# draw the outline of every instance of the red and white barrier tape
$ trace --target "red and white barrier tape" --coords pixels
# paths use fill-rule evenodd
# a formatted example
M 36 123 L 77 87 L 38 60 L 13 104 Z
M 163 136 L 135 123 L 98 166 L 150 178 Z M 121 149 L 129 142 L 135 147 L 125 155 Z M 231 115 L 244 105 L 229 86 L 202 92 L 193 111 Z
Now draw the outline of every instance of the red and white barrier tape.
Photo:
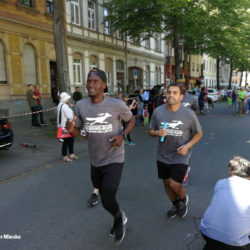
M 50 108 L 45 110 L 38 110 L 40 111 L 26 113 L 13 115 L 7 116 L 1 116 L 0 118 L 9 118 L 16 117 L 25 116 L 38 113 L 43 112 L 47 112 L 58 108 L 56 107 L 52 107 L 54 108 Z
M 54 108 L 50 108 L 45 110 L 41 110 L 33 112 L 26 113 L 13 115 L 7 116 L 1 116 L 0 118 L 8 118 L 17 117 L 30 115 L 42 112 L 47 112 L 58 108 L 56 107 L 52 107 Z M 72 104 L 67 104 L 71 107 L 73 107 L 76 105 Z

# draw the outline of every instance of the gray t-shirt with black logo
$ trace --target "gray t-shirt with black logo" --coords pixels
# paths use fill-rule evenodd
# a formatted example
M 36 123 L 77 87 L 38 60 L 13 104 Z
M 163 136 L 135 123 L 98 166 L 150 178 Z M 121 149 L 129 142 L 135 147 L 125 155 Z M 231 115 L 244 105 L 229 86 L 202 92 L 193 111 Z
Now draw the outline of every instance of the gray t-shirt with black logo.
M 177 154 L 177 149 L 188 142 L 192 139 L 194 135 L 201 131 L 201 127 L 197 117 L 193 111 L 181 105 L 178 111 L 173 112 L 168 110 L 166 105 L 162 105 L 155 109 L 150 122 L 149 128 L 155 130 L 162 128 L 164 122 L 167 122 L 167 134 L 165 138 L 164 137 L 164 142 L 160 142 L 160 137 L 159 140 L 157 158 L 157 160 L 167 164 L 184 164 L 188 165 L 191 152 L 184 156 Z
M 83 127 L 85 129 L 88 140 L 88 145 L 91 165 L 97 167 L 102 166 L 113 163 L 123 163 L 125 154 L 124 145 L 123 143 L 120 147 L 112 147 L 113 142 L 108 141 L 113 137 L 122 133 L 122 127 L 121 120 L 126 122 L 130 120 L 132 116 L 132 114 L 128 107 L 122 102 L 114 98 L 109 97 L 105 96 L 103 101 L 101 103 L 95 104 L 92 103 L 90 98 L 84 99 L 77 102 L 75 108 L 75 112 L 78 117 L 75 124 L 75 128 L 79 128 Z

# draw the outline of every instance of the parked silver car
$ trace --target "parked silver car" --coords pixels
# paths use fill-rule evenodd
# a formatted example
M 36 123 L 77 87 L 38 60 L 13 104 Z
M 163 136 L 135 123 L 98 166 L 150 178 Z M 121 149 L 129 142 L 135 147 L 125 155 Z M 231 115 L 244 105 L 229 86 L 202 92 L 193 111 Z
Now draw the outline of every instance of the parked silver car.
M 208 92 L 208 97 L 214 102 L 219 101 L 220 97 L 220 92 L 217 90 L 213 88 L 207 88 Z

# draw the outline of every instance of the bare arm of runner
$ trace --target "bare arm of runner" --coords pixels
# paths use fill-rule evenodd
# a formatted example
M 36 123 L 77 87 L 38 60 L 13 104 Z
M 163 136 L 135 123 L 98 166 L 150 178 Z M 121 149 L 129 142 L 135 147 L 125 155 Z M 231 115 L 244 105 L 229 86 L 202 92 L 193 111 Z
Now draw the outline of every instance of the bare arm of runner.
M 66 122 L 66 128 L 69 133 L 74 137 L 75 137 L 79 136 L 80 132 L 80 129 L 78 128 L 73 127 L 75 126 L 75 122 L 77 118 L 77 116 L 75 116 L 71 122 L 69 121 Z
M 120 147 L 122 144 L 122 142 L 124 138 L 124 134 L 128 134 L 133 128 L 135 124 L 135 119 L 133 115 L 132 117 L 125 125 L 125 127 L 123 131 L 123 134 L 115 136 L 108 141 L 113 142 L 112 146 L 116 147 Z
M 189 151 L 201 138 L 203 134 L 202 129 L 201 131 L 194 135 L 193 137 L 187 144 L 183 145 L 177 149 L 177 153 L 180 155 L 186 155 Z
M 160 137 L 168 135 L 167 134 L 167 130 L 165 129 L 161 129 L 157 130 L 149 129 L 148 132 L 149 135 L 153 137 Z

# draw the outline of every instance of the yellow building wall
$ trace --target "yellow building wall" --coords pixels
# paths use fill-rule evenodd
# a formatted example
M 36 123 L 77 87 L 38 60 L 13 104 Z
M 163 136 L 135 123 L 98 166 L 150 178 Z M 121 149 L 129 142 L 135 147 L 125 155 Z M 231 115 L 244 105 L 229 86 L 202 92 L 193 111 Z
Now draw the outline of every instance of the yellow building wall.
M 54 42 L 52 24 L 52 16 L 46 13 L 46 1 L 36 0 L 35 3 L 35 8 L 29 8 L 18 3 L 18 0 L 0 1 L 0 40 L 4 46 L 6 70 L 7 84 L 0 84 L 0 100 L 22 98 L 26 98 L 27 87 L 24 83 L 23 66 L 23 48 L 25 44 L 30 44 L 34 48 L 36 63 L 37 84 L 41 85 L 40 92 L 45 96 L 50 96 L 50 78 L 49 61 L 51 60 L 55 61 Z

